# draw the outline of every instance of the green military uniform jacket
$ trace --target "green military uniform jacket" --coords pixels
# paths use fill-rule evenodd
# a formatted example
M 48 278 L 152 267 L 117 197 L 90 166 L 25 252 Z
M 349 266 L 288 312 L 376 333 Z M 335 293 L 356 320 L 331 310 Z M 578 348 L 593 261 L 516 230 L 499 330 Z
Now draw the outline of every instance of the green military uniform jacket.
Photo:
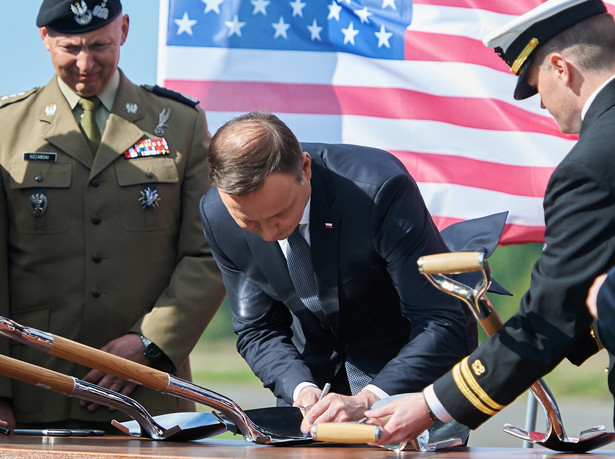
M 209 186 L 206 159 L 209 137 L 203 111 L 177 94 L 134 85 L 121 73 L 119 88 L 96 155 L 92 155 L 55 77 L 44 87 L 0 101 L 0 314 L 30 326 L 98 348 L 129 332 L 141 333 L 157 344 L 174 363 L 180 377 L 190 377 L 188 355 L 225 296 L 220 276 L 202 231 L 198 213 L 199 200 Z M 103 408 L 92 414 L 78 405 L 80 401 L 1 377 L 0 397 L 12 397 L 17 423 L 55 421 L 70 419 L 104 421 L 119 417 Z M 0 337 L 0 353 L 81 378 L 90 370 Z M 178 411 L 187 406 L 180 400 L 139 387 L 131 394 L 153 414 Z M 130 160 L 124 153 L 141 140 L 162 138 L 168 143 L 168 154 L 147 155 L 147 151 Z M 146 209 L 139 200 L 143 191 L 158 193 L 159 207 Z

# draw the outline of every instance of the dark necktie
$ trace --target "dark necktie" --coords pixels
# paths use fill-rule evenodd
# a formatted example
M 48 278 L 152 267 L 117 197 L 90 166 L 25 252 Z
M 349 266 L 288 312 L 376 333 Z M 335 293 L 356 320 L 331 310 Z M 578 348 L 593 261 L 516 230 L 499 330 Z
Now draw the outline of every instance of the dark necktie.
M 288 238 L 287 262 L 290 276 L 296 291 L 302 301 L 305 305 L 321 322 L 326 323 L 327 319 L 319 300 L 318 295 L 315 276 L 312 263 L 311 248 L 300 232 L 298 226 Z M 362 388 L 371 382 L 371 378 L 358 368 L 346 360 L 345 365 L 351 391 L 353 395 L 360 391 Z
M 100 132 L 95 117 L 96 110 L 99 108 L 101 103 L 97 96 L 92 98 L 80 98 L 78 103 L 83 110 L 83 115 L 80 124 L 82 131 L 86 138 L 92 154 L 96 152 L 100 143 L 101 137 Z
M 288 238 L 287 262 L 291 279 L 296 290 L 300 298 L 307 308 L 321 320 L 321 322 L 326 323 L 326 316 L 319 301 L 315 277 L 312 263 L 311 248 L 300 232 L 298 226 L 293 233 Z

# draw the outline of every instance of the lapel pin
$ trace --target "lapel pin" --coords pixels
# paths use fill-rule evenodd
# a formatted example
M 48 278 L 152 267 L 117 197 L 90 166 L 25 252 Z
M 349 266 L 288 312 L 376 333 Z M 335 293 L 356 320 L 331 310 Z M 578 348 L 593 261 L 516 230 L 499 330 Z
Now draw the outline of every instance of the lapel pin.
M 333 229 L 333 224 L 328 222 L 325 223 L 325 228 L 328 229 Z
M 49 117 L 50 117 L 54 116 L 57 110 L 57 105 L 55 104 L 50 104 L 46 106 L 44 110 L 46 115 Z
M 125 106 L 126 111 L 130 114 L 134 114 L 137 112 L 138 108 L 137 104 L 135 103 L 127 102 Z

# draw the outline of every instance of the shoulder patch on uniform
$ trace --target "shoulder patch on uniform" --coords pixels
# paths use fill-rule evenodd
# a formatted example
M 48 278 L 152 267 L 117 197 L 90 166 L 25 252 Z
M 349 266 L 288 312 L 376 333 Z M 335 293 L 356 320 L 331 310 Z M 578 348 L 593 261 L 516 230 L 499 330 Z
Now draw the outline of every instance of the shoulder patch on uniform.
M 157 85 L 153 86 L 143 85 L 144 88 L 152 92 L 157 95 L 164 97 L 169 98 L 192 107 L 196 107 L 199 103 L 198 100 L 189 96 Z
M 13 103 L 21 101 L 27 98 L 34 93 L 40 88 L 36 87 L 28 91 L 24 91 L 19 93 L 0 96 L 0 108 L 7 106 Z

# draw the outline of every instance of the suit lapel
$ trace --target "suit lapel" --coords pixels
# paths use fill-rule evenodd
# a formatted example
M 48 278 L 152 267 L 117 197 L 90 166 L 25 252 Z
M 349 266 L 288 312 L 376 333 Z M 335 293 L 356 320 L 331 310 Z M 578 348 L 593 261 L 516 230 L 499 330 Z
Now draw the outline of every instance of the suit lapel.
M 45 140 L 76 160 L 88 168 L 92 166 L 93 157 L 87 143 L 86 139 L 81 133 L 68 102 L 61 92 L 57 83 L 55 75 L 51 82 L 43 88 L 41 95 L 40 116 L 39 121 L 48 125 L 48 129 L 45 131 L 43 136 Z
M 265 241 L 256 234 L 242 230 L 252 253 L 254 259 L 259 266 L 261 270 L 269 281 L 275 291 L 278 292 L 281 298 L 286 298 L 294 296 L 298 302 L 302 304 L 296 293 L 288 272 L 286 261 L 278 242 Z M 286 305 L 296 314 L 299 304 L 293 300 L 292 304 Z
M 120 83 L 113 107 L 106 125 L 99 148 L 96 154 L 92 168 L 91 177 L 94 177 L 107 167 L 140 139 L 147 135 L 145 132 L 134 123 L 144 118 L 143 103 L 139 96 L 135 86 L 121 73 Z M 129 113 L 126 107 L 127 103 L 135 104 L 138 110 L 134 113 Z
M 324 171 L 321 165 L 316 166 L 313 160 L 312 173 L 312 194 L 310 214 L 310 233 L 312 252 L 312 259 L 321 305 L 327 316 L 331 330 L 335 336 L 339 336 L 340 311 L 338 291 L 338 277 L 337 273 L 338 261 L 338 246 L 340 222 L 340 216 L 331 209 L 332 193 Z

